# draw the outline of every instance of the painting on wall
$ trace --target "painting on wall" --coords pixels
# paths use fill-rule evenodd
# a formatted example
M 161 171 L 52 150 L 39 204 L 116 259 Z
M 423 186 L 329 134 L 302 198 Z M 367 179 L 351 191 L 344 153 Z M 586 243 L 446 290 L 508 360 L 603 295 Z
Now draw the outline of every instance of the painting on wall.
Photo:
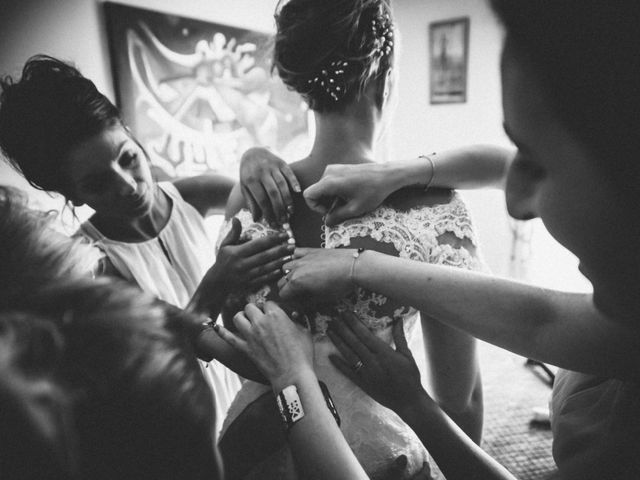
M 308 109 L 299 96 L 289 90 L 270 70 L 270 38 L 269 34 L 106 2 L 105 9 L 109 46 L 118 105 L 125 121 L 147 152 L 158 179 L 187 176 L 208 172 L 216 172 L 237 178 L 239 158 L 246 149 L 254 145 L 269 146 L 284 158 L 297 159 L 304 155 L 309 142 Z
M 469 17 L 446 20 L 429 24 L 430 85 L 430 104 L 457 103 L 465 103 L 467 96 L 467 73 L 468 51 Z

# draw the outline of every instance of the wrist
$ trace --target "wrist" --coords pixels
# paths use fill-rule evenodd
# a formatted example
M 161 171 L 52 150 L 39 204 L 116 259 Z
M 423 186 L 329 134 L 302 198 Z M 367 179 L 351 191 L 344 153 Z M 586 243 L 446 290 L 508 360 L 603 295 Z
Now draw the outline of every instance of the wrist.
M 271 377 L 269 379 L 273 391 L 276 395 L 285 388 L 291 385 L 295 385 L 299 390 L 311 387 L 317 387 L 318 380 L 312 365 L 302 364 L 300 365 L 293 366 L 290 370 Z
M 432 173 L 431 166 L 428 161 L 423 158 L 418 157 L 407 160 L 383 164 L 388 167 L 386 172 L 384 172 L 387 178 L 386 183 L 393 189 L 388 193 L 391 193 L 405 187 L 419 185 L 423 186 L 427 184 Z
M 414 394 L 404 398 L 404 402 L 402 405 L 398 405 L 394 410 L 402 420 L 410 426 L 419 421 L 423 421 L 431 413 L 436 413 L 440 408 L 437 404 L 427 393 L 427 392 L 422 388 Z

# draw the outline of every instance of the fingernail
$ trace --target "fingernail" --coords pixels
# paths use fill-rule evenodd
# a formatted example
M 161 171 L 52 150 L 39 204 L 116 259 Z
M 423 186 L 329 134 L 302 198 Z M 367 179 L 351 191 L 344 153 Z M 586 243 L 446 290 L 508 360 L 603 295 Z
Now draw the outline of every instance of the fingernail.
M 278 234 L 278 238 L 283 240 L 287 240 L 289 237 L 287 233 L 283 232 Z
M 300 186 L 295 184 L 293 188 L 296 193 L 301 193 L 301 191 L 302 191 Z
M 287 244 L 286 250 L 289 252 L 294 252 L 296 248 L 297 247 L 293 244 Z
M 294 207 L 292 205 L 288 205 L 286 208 L 286 209 L 289 214 L 293 214 L 294 212 Z

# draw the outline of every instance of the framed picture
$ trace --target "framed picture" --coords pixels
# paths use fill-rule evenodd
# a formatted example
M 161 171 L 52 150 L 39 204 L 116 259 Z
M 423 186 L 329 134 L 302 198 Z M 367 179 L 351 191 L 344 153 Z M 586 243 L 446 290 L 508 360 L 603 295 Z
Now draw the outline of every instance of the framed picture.
M 118 105 L 125 121 L 150 157 L 154 172 L 159 180 L 213 171 L 237 178 L 239 158 L 246 149 L 255 145 L 269 146 L 285 158 L 300 158 L 308 144 L 308 117 L 306 105 L 299 96 L 287 89 L 280 79 L 270 73 L 270 36 L 264 33 L 106 2 L 105 7 L 108 39 Z
M 465 17 L 432 23 L 429 26 L 430 85 L 430 104 L 457 103 L 466 103 L 467 91 L 467 73 L 468 51 L 469 17 Z

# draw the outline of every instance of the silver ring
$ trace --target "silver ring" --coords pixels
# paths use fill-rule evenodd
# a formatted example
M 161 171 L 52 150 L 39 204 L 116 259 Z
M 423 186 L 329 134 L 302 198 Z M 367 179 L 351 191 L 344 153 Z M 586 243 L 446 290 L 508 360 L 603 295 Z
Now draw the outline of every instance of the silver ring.
M 364 364 L 363 363 L 361 360 L 358 360 L 358 361 L 352 368 L 354 372 L 354 373 L 358 373 L 362 368 Z

